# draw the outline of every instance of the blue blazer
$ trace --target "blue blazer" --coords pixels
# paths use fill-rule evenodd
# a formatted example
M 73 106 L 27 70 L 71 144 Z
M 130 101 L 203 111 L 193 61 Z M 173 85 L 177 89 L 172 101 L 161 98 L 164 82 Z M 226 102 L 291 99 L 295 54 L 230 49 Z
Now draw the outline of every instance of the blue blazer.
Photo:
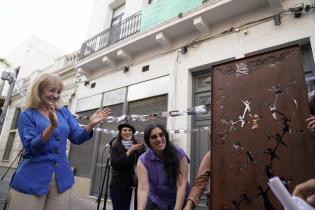
M 57 187 L 59 192 L 63 192 L 71 188 L 74 183 L 74 178 L 66 152 L 67 138 L 74 144 L 80 144 L 91 138 L 94 132 L 87 133 L 85 129 L 80 127 L 79 124 L 66 107 L 62 107 L 56 111 L 58 119 L 58 126 L 54 131 L 47 143 L 41 140 L 41 136 L 43 132 L 50 123 L 50 120 L 38 111 L 34 109 L 28 109 L 21 113 L 18 124 L 18 130 L 23 146 L 23 158 L 11 180 L 10 185 L 14 190 L 31 195 L 47 195 L 49 186 L 53 173 L 55 173 Z

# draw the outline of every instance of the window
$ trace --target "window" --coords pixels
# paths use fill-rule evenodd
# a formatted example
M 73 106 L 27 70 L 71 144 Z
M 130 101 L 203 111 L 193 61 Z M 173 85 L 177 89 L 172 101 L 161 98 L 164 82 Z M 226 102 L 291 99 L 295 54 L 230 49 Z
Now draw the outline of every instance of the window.
M 122 21 L 124 13 L 125 8 L 125 4 L 123 4 L 119 6 L 114 9 L 113 10 L 113 15 L 111 23 L 111 26 L 113 26 L 120 23 Z
M 301 46 L 301 51 L 303 63 L 304 69 L 305 78 L 308 92 L 311 92 L 315 90 L 315 66 L 313 58 L 312 50 L 310 44 L 305 45 Z
M 123 19 L 124 14 L 125 4 L 123 4 L 113 10 L 113 15 L 111 23 L 111 28 L 109 44 L 112 44 L 120 40 L 121 32 L 121 23 Z
M 16 130 L 18 126 L 18 121 L 21 111 L 21 109 L 20 108 L 16 108 L 14 116 L 12 122 L 11 126 L 11 130 Z
M 10 158 L 12 150 L 14 144 L 14 140 L 16 135 L 18 125 L 18 121 L 21 111 L 21 109 L 20 108 L 16 108 L 12 122 L 10 132 L 9 130 L 9 135 L 6 144 L 3 156 L 2 155 L 2 160 L 10 160 Z
M 309 44 L 301 46 L 301 51 L 302 57 L 304 68 L 304 72 L 305 74 L 312 73 L 313 73 L 315 69 L 314 68 L 314 64 L 312 52 L 311 46 Z
M 166 128 L 166 119 L 165 117 L 161 117 L 161 112 L 163 112 L 167 111 L 167 95 L 163 95 L 161 96 L 153 97 L 139 100 L 130 102 L 128 104 L 128 114 L 132 114 L 145 115 L 157 113 L 158 115 L 157 119 L 152 121 L 137 121 L 134 123 L 132 123 L 135 128 L 139 131 L 143 131 L 145 127 L 146 126 L 151 123 L 161 124 L 165 126 Z M 138 136 L 139 138 L 143 140 L 143 136 Z

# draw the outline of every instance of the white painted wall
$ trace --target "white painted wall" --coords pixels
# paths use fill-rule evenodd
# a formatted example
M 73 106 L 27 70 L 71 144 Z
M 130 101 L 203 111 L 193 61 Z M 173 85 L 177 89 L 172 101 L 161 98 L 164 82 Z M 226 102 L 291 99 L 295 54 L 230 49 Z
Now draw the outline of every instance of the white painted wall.
M 125 12 L 125 16 L 124 16 L 125 18 L 130 16 L 142 10 L 143 4 L 144 3 L 140 0 L 126 0 L 126 4 L 125 8 L 126 8 Z
M 108 4 L 108 0 L 95 0 L 94 3 L 92 10 L 91 16 L 86 38 L 88 39 L 92 37 L 101 32 L 109 27 L 110 27 L 110 23 L 112 15 L 112 11 L 109 7 Z
M 176 50 L 163 54 L 163 50 L 158 51 L 156 50 L 144 52 L 129 63 L 136 63 L 136 65 L 131 66 L 129 72 L 123 73 L 122 68 L 111 73 L 103 74 L 101 72 L 110 72 L 109 67 L 100 70 L 93 75 L 91 82 L 96 82 L 96 88 L 92 89 L 81 85 L 78 90 L 77 98 L 85 97 L 93 95 L 153 79 L 165 75 L 169 76 L 169 83 L 167 88 L 169 97 L 168 104 L 168 110 L 184 110 L 192 106 L 192 77 L 191 70 L 198 69 L 202 66 L 208 66 L 212 64 L 227 59 L 234 58 L 241 58 L 248 54 L 254 54 L 263 51 L 279 48 L 289 43 L 295 42 L 302 39 L 309 39 L 313 49 L 313 54 L 315 57 L 315 21 L 313 12 L 305 13 L 299 18 L 294 18 L 294 14 L 287 14 L 281 19 L 282 23 L 280 26 L 275 26 L 273 20 L 251 27 L 245 30 L 201 43 L 197 47 L 188 49 L 188 53 L 184 55 L 178 54 L 178 59 L 176 59 Z M 241 15 L 210 26 L 210 34 L 216 34 L 232 27 L 237 27 L 247 22 L 261 18 L 266 17 L 270 15 L 270 7 L 264 7 Z M 168 128 L 172 129 L 191 128 L 191 117 L 185 116 L 168 119 Z M 185 148 L 188 154 L 190 154 L 190 135 L 182 134 L 180 135 L 176 134 L 173 138 L 181 140 L 176 142 Z M 313 1 L 305 0 L 288 0 L 283 2 L 283 8 L 293 7 L 297 4 L 302 2 L 307 3 L 313 3 Z M 150 71 L 142 73 L 140 68 L 145 65 L 150 65 Z M 173 41 L 172 46 L 179 46 L 183 40 L 177 41 Z M 135 7 L 128 7 L 130 1 L 127 1 L 126 6 L 130 11 L 135 10 Z M 143 1 L 136 1 L 134 5 L 143 6 Z M 145 57 L 151 57 L 148 61 L 140 61 Z M 186 37 L 185 41 L 191 40 L 195 37 Z
M 122 69 L 110 74 L 103 75 L 99 74 L 105 71 L 106 69 L 102 69 L 92 76 L 94 79 L 90 80 L 90 84 L 96 82 L 96 88 L 90 88 L 90 86 L 84 86 L 81 84 L 78 88 L 78 98 L 81 98 L 120 88 L 123 87 L 153 79 L 159 77 L 171 74 L 173 70 L 173 66 L 175 59 L 176 54 L 173 53 L 163 57 L 154 59 L 149 62 L 144 62 L 134 66 L 130 67 L 128 72 L 124 73 Z M 142 66 L 150 64 L 150 70 L 146 72 L 142 72 Z

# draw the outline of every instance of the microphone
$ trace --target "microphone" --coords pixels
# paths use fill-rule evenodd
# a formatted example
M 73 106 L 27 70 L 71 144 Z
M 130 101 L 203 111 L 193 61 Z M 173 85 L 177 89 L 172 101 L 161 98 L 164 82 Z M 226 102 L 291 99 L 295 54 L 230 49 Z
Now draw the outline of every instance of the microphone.
M 105 148 L 106 148 L 112 145 L 113 141 L 116 139 L 116 135 L 113 135 L 112 139 L 109 141 L 110 142 L 106 144 Z

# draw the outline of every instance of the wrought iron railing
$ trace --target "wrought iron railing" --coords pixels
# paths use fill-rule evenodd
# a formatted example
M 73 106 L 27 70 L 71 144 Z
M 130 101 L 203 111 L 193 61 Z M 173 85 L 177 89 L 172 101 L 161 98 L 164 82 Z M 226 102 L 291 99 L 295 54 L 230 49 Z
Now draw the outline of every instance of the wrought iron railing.
M 80 59 L 81 59 L 92 54 L 109 46 L 136 33 L 140 31 L 141 21 L 141 12 L 139 12 L 129 17 L 121 22 L 122 23 L 117 24 L 106 30 L 89 39 L 82 44 L 80 52 Z

